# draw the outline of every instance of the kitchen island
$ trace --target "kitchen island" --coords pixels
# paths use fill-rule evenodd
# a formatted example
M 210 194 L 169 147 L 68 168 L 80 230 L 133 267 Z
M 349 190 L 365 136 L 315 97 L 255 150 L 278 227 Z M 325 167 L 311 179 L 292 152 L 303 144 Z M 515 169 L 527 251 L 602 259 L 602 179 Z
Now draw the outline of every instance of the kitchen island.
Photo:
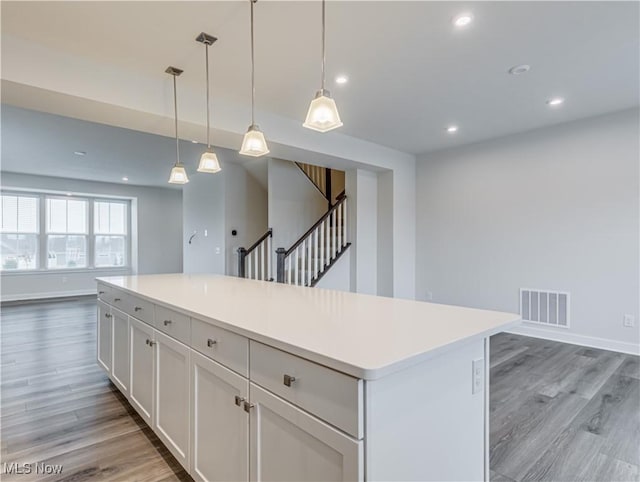
M 98 278 L 98 361 L 109 377 L 182 465 L 197 480 L 323 480 L 488 480 L 488 338 L 518 320 L 520 315 L 219 276 L 175 274 Z

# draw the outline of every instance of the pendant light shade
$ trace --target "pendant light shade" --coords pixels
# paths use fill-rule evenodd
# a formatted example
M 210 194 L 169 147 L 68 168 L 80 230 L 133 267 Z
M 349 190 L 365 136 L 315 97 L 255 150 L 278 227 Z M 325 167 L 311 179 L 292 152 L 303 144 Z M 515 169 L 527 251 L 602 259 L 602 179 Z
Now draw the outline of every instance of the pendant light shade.
M 216 173 L 221 171 L 221 167 L 216 154 L 210 142 L 210 101 L 209 88 L 210 84 L 209 77 L 209 54 L 208 56 L 209 46 L 212 45 L 217 39 L 217 38 L 203 32 L 196 37 L 196 41 L 205 44 L 205 60 L 206 82 L 206 110 L 207 116 L 206 120 L 207 130 L 207 149 L 201 156 L 197 170 L 198 172 L 207 173 Z
M 240 154 L 249 156 L 258 157 L 268 154 L 269 150 L 263 133 L 262 133 L 257 125 L 250 125 L 243 139 Z
M 169 181 L 169 183 L 174 184 L 185 184 L 189 182 L 189 180 L 184 167 L 183 163 L 176 163 L 171 170 Z
M 242 145 L 239 154 L 248 156 L 259 157 L 268 154 L 269 150 L 264 135 L 255 123 L 255 73 L 254 50 L 254 5 L 258 0 L 249 0 L 250 2 L 251 47 L 251 83 L 252 87 L 251 110 L 251 123 L 243 139 Z
M 321 89 L 317 92 L 315 97 L 310 104 L 305 122 L 303 124 L 304 127 L 321 132 L 326 132 L 339 127 L 343 125 L 338 112 L 336 104 L 328 90 L 325 89 L 325 0 L 322 0 L 322 59 L 321 82 Z
M 169 180 L 168 182 L 172 184 L 185 184 L 189 182 L 184 166 L 180 161 L 179 148 L 178 125 L 177 94 L 176 83 L 176 78 L 184 72 L 180 69 L 169 66 L 165 72 L 173 76 L 174 105 L 175 121 L 176 156 L 176 161 L 171 171 Z
M 316 97 L 312 100 L 303 126 L 307 128 L 321 132 L 325 132 L 334 129 L 343 125 L 340 118 L 335 101 L 330 95 L 329 91 L 325 90 L 321 90 L 317 92 Z

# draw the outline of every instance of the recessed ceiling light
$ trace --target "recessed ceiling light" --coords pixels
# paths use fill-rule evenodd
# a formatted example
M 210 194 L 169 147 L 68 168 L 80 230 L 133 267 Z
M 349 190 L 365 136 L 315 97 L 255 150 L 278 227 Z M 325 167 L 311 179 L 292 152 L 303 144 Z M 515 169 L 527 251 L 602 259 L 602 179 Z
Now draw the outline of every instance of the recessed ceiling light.
M 512 67 L 508 70 L 509 74 L 514 75 L 520 75 L 525 73 L 529 71 L 531 67 L 529 66 L 531 65 L 524 64 L 520 64 L 522 65 L 517 65 Z
M 458 131 L 458 126 L 454 125 L 453 125 L 446 127 L 446 131 L 449 133 L 454 133 Z
M 197 140 L 193 140 L 191 141 L 193 144 L 197 144 L 199 142 Z
M 560 97 L 554 97 L 556 98 L 552 98 L 546 101 L 547 105 L 552 106 L 558 106 L 564 103 L 564 99 Z
M 85 151 L 74 151 L 74 154 L 78 156 L 84 156 L 88 153 Z
M 473 20 L 473 15 L 470 13 L 462 13 L 453 18 L 452 22 L 454 26 L 459 27 L 464 27 L 469 25 Z
M 122 181 L 126 181 L 125 182 L 129 181 L 129 178 L 125 176 L 126 177 L 122 177 Z
M 66 196 L 72 196 L 72 193 L 68 192 L 67 191 Z
M 340 75 L 335 78 L 335 82 L 338 84 L 346 84 L 348 81 L 349 80 L 347 76 L 345 75 Z

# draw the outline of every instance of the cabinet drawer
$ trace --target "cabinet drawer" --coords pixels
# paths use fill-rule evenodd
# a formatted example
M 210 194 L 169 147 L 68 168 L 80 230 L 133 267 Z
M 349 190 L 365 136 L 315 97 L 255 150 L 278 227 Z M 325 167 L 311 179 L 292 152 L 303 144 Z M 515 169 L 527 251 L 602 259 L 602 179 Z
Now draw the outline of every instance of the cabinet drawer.
M 169 335 L 186 344 L 189 344 L 190 338 L 190 319 L 188 316 L 169 309 L 156 305 L 155 308 L 154 324 L 157 329 Z
M 210 358 L 248 378 L 248 362 L 249 342 L 247 338 L 205 322 L 192 318 L 191 347 Z
M 254 341 L 250 341 L 250 380 L 266 388 L 290 402 L 308 411 L 336 427 L 359 439 L 363 437 L 363 388 L 362 381 L 318 364 Z
M 131 295 L 127 295 L 127 300 L 124 307 L 125 311 L 131 316 L 136 318 L 149 324 L 154 325 L 154 305 L 150 302 L 140 298 Z
M 109 286 L 99 283 L 98 282 L 97 289 L 97 293 L 98 299 L 108 303 L 110 302 L 110 298 L 109 297 L 112 291 L 112 290 Z
M 114 288 L 112 288 L 106 293 L 106 298 L 107 302 L 119 310 L 124 311 L 129 301 L 129 296 L 124 292 Z

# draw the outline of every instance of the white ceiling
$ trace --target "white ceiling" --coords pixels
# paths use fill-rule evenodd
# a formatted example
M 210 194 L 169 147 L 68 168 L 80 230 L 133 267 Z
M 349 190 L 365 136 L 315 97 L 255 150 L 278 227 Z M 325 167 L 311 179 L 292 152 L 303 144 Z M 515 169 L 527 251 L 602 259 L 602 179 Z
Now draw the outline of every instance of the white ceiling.
M 639 2 L 380 2 L 359 1 L 327 3 L 327 63 L 329 86 L 340 108 L 346 134 L 411 153 L 421 153 L 635 106 L 639 104 Z M 220 38 L 212 48 L 214 95 L 247 103 L 249 96 L 248 2 L 2 2 L 2 32 L 123 69 L 123 77 L 129 72 L 161 76 L 169 64 L 185 69 L 181 84 L 202 90 L 204 52 L 194 38 L 201 30 Z M 311 98 L 319 85 L 320 2 L 282 2 L 263 0 L 256 5 L 257 107 L 301 122 Z M 453 28 L 450 18 L 463 11 L 473 11 L 474 23 L 463 30 Z M 509 67 L 522 63 L 531 64 L 531 72 L 520 76 L 506 74 Z M 567 98 L 561 108 L 549 109 L 544 100 L 557 95 Z M 334 85 L 333 77 L 340 72 L 348 75 L 351 81 L 343 86 Z M 443 129 L 452 122 L 461 127 L 456 135 L 447 134 Z
M 1 112 L 2 134 L 2 171 L 124 184 L 123 177 L 129 177 L 127 184 L 178 188 L 167 183 L 170 170 L 175 160 L 175 140 L 171 138 L 53 115 L 4 105 Z M 197 164 L 205 146 L 187 141 L 180 141 L 180 155 L 189 175 L 195 175 Z M 247 159 L 228 149 L 218 148 L 216 152 L 222 162 L 247 163 Z M 86 152 L 85 156 L 74 155 L 75 150 Z M 264 173 L 255 172 L 259 179 Z

